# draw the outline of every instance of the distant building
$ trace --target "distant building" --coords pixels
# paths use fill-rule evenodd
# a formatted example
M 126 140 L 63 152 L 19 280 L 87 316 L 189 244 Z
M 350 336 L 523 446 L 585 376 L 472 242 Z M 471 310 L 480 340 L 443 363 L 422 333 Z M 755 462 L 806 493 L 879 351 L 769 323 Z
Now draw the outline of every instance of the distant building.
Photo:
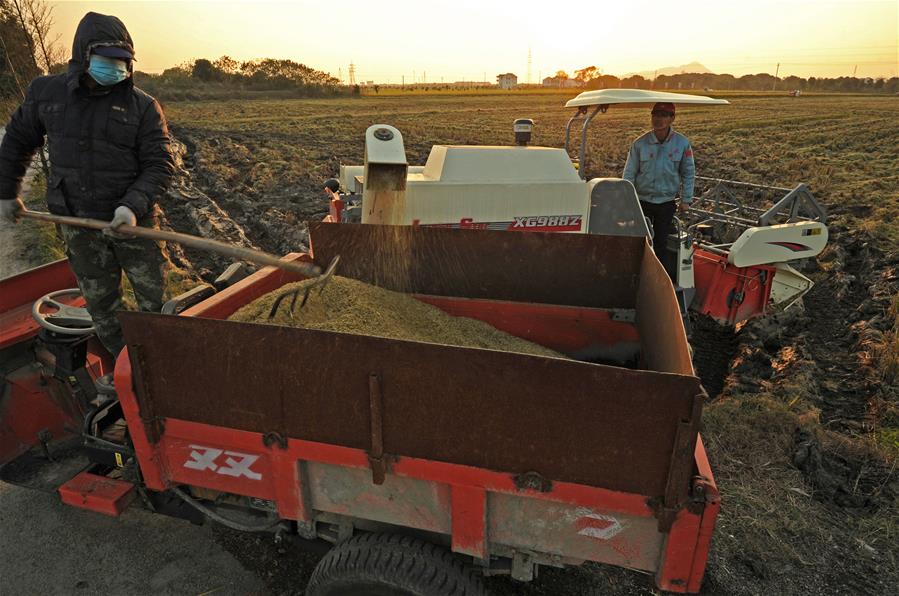
M 567 88 L 583 87 L 585 82 L 574 79 L 557 77 L 547 77 L 543 79 L 542 84 L 544 87 Z
M 517 87 L 517 76 L 512 73 L 501 74 L 496 76 L 497 83 L 500 89 L 513 89 Z

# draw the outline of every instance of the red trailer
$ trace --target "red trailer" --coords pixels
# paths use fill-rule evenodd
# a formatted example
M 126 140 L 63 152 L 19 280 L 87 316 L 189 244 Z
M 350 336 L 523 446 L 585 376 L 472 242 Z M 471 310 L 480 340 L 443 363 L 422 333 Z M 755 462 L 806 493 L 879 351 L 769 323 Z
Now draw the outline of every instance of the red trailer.
M 572 357 L 568 359 L 231 321 L 225 318 L 254 299 L 299 278 L 268 267 L 191 306 L 178 300 L 169 308 L 181 314 L 121 313 L 128 348 L 115 362 L 115 391 L 90 389 L 108 365 L 90 335 L 64 336 L 38 327 L 52 316 L 30 317 L 33 302 L 43 294 L 72 283 L 63 261 L 0 282 L 4 389 L 0 406 L 0 478 L 13 482 L 34 478 L 33 468 L 65 464 L 71 473 L 59 489 L 66 503 L 116 515 L 134 495 L 159 512 L 211 518 L 239 529 L 297 533 L 302 538 L 336 544 L 315 569 L 307 594 L 483 594 L 480 574 L 508 574 L 520 581 L 533 580 L 541 565 L 561 567 L 595 561 L 653 572 L 659 589 L 696 593 L 700 588 L 720 501 L 699 433 L 704 392 L 693 371 L 673 285 L 644 238 L 588 235 L 530 234 L 388 226 L 311 224 L 312 253 L 284 257 L 328 264 L 337 253 L 342 257 L 339 274 L 410 294 L 455 315 L 472 317 Z M 58 453 L 52 465 L 40 453 Z

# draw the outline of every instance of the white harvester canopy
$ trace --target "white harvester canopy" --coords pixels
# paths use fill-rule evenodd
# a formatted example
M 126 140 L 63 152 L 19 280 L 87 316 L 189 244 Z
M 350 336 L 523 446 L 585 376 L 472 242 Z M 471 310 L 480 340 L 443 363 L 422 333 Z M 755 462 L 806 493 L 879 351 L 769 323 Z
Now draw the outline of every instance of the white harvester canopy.
M 582 92 L 576 97 L 566 102 L 565 107 L 600 106 L 604 105 L 623 104 L 633 107 L 647 106 L 659 102 L 668 102 L 678 104 L 723 105 L 730 103 L 726 100 L 702 96 L 651 90 L 631 89 L 604 89 Z
M 651 106 L 658 102 L 668 102 L 676 104 L 707 105 L 726 105 L 730 103 L 726 100 L 694 95 L 650 90 L 632 89 L 604 89 L 583 92 L 574 98 L 565 103 L 565 107 L 573 107 L 577 110 L 567 123 L 565 137 L 565 151 L 570 153 L 570 143 L 571 129 L 574 122 L 583 120 L 578 165 L 581 178 L 586 178 L 587 145 L 586 140 L 588 126 L 594 117 L 599 113 L 605 113 L 611 105 L 620 105 L 628 107 L 640 107 Z M 587 113 L 590 107 L 594 108 L 591 113 Z

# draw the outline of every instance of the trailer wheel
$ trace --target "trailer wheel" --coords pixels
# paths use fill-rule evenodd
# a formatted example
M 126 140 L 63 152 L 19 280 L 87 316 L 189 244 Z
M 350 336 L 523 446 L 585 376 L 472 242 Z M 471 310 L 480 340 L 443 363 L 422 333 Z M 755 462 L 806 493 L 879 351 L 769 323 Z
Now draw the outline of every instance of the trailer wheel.
M 468 569 L 448 550 L 415 538 L 390 534 L 359 534 L 337 545 L 317 564 L 306 590 L 306 596 L 485 596 L 486 592 L 480 576 L 473 569 Z

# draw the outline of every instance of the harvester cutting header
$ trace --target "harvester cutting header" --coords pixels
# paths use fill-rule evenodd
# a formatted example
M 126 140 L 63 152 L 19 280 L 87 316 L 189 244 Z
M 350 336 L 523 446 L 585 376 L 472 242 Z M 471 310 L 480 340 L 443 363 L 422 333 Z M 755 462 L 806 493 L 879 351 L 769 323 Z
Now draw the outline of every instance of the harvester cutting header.
M 721 105 L 729 102 L 702 96 L 629 89 L 607 89 L 584 92 L 565 104 L 577 110 L 567 123 L 565 149 L 529 146 L 532 121 L 520 118 L 514 125 L 517 146 L 478 146 L 434 145 L 424 166 L 408 165 L 400 131 L 386 124 L 371 125 L 366 134 L 364 166 L 340 166 L 339 193 L 335 193 L 327 221 L 499 230 L 577 233 L 652 237 L 632 183 L 618 178 L 587 178 L 587 130 L 593 119 L 613 105 L 637 107 L 663 102 L 691 105 Z M 765 313 L 773 306 L 788 307 L 812 287 L 812 282 L 789 264 L 818 255 L 827 243 L 826 214 L 804 183 L 791 189 L 710 178 L 696 177 L 705 192 L 696 198 L 676 225 L 663 250 L 658 252 L 683 304 L 728 326 Z M 743 200 L 747 191 L 773 197 L 765 209 Z M 572 129 L 581 122 L 579 157 L 575 161 L 570 156 Z

